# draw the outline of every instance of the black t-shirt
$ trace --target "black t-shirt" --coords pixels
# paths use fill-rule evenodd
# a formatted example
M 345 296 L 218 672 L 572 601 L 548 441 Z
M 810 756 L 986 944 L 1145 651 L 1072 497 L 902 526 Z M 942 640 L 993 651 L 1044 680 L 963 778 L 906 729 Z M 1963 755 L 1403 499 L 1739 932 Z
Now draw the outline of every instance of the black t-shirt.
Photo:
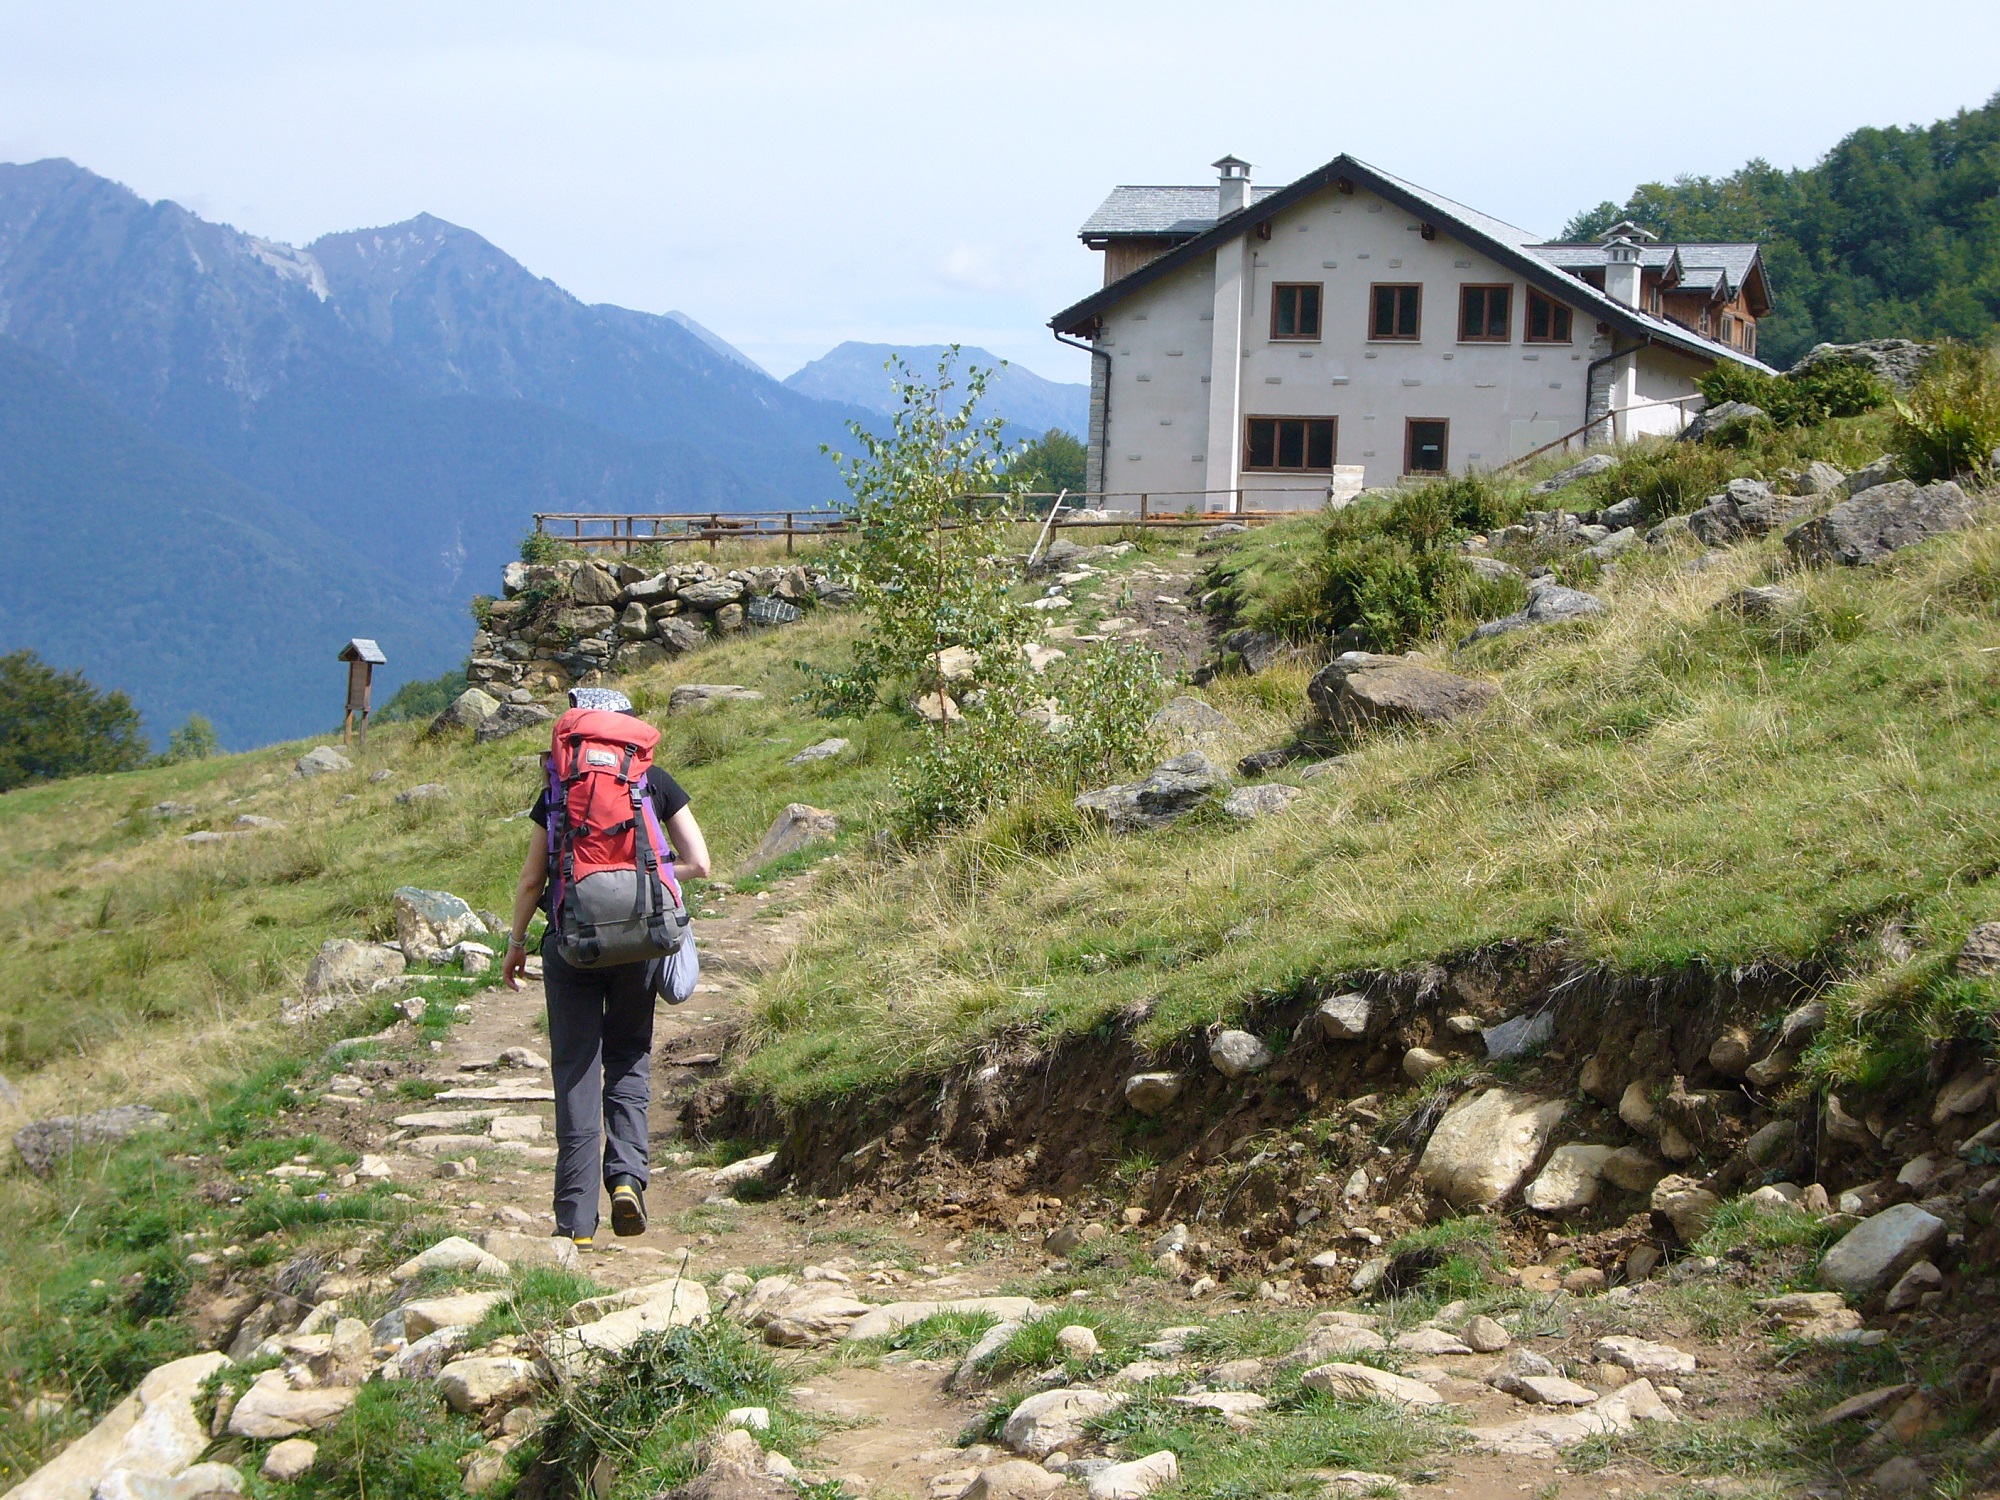
M 647 772 L 647 791 L 664 834 L 666 824 L 679 811 L 689 805 L 691 800 L 685 790 L 666 772 L 657 766 Z M 548 792 L 545 785 L 528 815 L 536 824 L 546 830 L 548 823 Z M 549 890 L 546 885 L 539 905 L 546 913 L 549 908 Z

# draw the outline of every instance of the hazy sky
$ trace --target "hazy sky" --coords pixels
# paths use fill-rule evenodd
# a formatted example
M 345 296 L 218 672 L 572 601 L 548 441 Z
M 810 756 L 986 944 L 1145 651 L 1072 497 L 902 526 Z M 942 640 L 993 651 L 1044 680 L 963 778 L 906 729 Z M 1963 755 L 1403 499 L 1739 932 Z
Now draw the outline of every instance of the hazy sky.
M 473 229 L 583 298 L 653 311 L 681 308 L 783 375 L 841 340 L 977 343 L 1057 379 L 1087 379 L 1083 359 L 1054 344 L 1044 324 L 1101 275 L 1074 232 L 1113 183 L 1203 182 L 1226 151 L 1249 158 L 1260 183 L 1287 181 L 1344 150 L 1504 218 L 1553 235 L 1570 214 L 1650 178 L 1729 171 L 1753 156 L 1806 165 L 1855 125 L 1928 122 L 2000 90 L 2000 5 L 1993 0 L 1925 0 L 1891 9 L 1839 0 L 1667 7 L 1638 3 L 1216 3 L 1008 0 L 1003 4 L 523 3 L 344 0 L 335 5 L 0 0 L 0 160 L 67 156 L 140 192 L 290 242 L 428 211 Z

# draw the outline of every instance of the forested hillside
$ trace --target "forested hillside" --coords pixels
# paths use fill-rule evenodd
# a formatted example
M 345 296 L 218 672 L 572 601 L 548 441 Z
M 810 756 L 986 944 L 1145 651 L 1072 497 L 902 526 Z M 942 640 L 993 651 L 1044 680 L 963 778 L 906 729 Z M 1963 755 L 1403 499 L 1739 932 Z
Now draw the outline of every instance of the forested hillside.
M 1811 168 L 1784 171 L 1757 157 L 1728 177 L 1682 176 L 1670 184 L 1642 183 L 1622 205 L 1607 201 L 1571 220 L 1564 238 L 1590 238 L 1622 218 L 1632 218 L 1672 240 L 1756 239 L 1762 243 L 1776 302 L 1774 314 L 1759 324 L 1759 349 L 1774 365 L 1788 366 L 1815 343 L 1889 337 L 1985 339 L 2000 320 L 2000 93 L 1984 106 L 1926 126 L 1865 127 L 1852 132 Z

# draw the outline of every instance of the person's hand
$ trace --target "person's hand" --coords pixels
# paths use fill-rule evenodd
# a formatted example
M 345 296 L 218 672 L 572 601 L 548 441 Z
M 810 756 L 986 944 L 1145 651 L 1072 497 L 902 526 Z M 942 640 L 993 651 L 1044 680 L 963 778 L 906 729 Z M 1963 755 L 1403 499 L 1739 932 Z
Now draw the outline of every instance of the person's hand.
M 511 991 L 519 991 L 522 987 L 522 980 L 527 959 L 525 945 L 510 938 L 502 966 L 502 978 Z

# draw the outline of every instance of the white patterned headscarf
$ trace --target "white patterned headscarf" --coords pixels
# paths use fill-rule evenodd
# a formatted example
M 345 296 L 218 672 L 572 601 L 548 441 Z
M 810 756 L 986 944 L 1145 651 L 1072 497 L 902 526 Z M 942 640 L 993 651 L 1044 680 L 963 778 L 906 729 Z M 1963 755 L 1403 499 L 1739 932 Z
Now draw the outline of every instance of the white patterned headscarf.
M 632 704 L 627 696 L 613 689 L 590 687 L 571 688 L 567 694 L 571 707 L 628 714 L 632 713 Z

